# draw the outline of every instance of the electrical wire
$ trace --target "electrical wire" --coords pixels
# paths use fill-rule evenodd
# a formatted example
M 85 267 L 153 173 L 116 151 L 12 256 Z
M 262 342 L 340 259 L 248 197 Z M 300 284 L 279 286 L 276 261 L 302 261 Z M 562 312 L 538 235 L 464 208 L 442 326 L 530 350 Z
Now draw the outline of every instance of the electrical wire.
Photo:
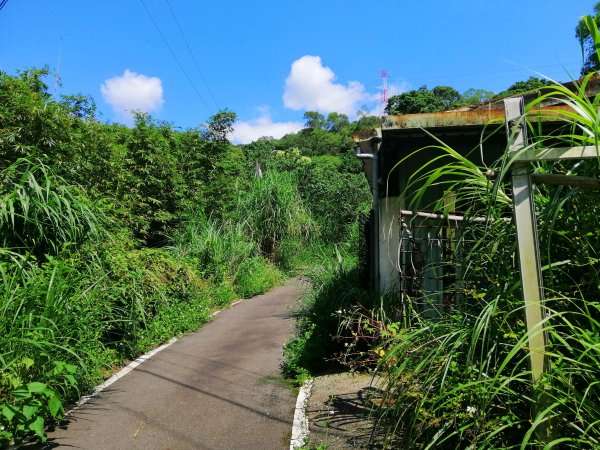
M 174 51 L 168 42 L 154 18 L 145 4 L 144 0 L 140 0 L 141 3 L 152 22 L 157 30 L 163 41 L 169 50 L 173 58 L 183 73 L 197 95 L 209 113 L 211 113 L 211 109 L 206 102 L 200 93 L 189 75 L 177 57 Z
M 2 10 L 6 4 L 7 4 L 8 0 L 0 0 L 0 10 Z
M 169 0 L 166 0 L 167 5 L 183 39 L 190 55 L 215 106 L 219 109 L 219 105 L 201 69 L 197 59 L 186 36 L 174 10 Z M 160 28 L 145 4 L 144 0 L 140 0 L 144 8 L 171 54 L 207 110 L 211 112 L 209 107 L 203 98 L 166 39 Z M 439 77 L 418 77 L 425 81 L 432 81 L 436 79 L 457 79 L 465 77 L 472 77 L 473 73 L 467 74 L 443 75 Z M 328 110 L 330 106 L 337 105 L 356 94 L 350 93 L 324 105 Z M 489 75 L 501 72 L 507 73 L 520 71 L 514 70 L 497 71 L 488 73 Z M 4 5 L 9 0 L 0 0 L 0 10 Z M 543 66 L 544 67 L 550 67 L 555 66 L 555 64 Z M 352 102 L 344 102 L 345 105 Z
M 207 81 L 193 52 L 187 38 L 172 6 L 169 0 L 165 0 L 175 21 L 179 29 L 181 35 L 187 47 L 188 51 L 191 56 L 198 71 L 207 90 L 217 109 L 220 109 L 219 105 L 212 91 L 209 86 Z

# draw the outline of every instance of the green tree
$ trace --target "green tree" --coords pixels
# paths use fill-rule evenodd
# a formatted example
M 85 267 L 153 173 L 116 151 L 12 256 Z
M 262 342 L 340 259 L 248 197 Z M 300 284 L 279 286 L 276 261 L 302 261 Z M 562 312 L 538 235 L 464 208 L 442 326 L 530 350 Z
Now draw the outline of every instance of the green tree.
M 238 190 L 243 188 L 243 184 L 248 182 L 247 162 L 241 149 L 231 144 L 227 138 L 233 131 L 233 125 L 237 119 L 237 115 L 233 111 L 223 110 L 210 117 L 202 134 L 206 141 L 200 150 L 201 154 L 198 157 L 198 176 L 204 183 L 199 201 L 207 213 L 217 219 L 222 218 L 234 209 Z
M 97 108 L 94 100 L 90 97 L 79 94 L 80 95 L 65 95 L 61 96 L 61 104 L 70 111 L 72 115 L 80 119 L 95 119 Z
M 130 207 L 117 199 L 117 193 L 121 194 L 131 178 L 125 163 L 127 156 L 126 143 L 131 133 L 131 129 L 117 124 L 109 125 L 101 123 L 95 119 L 95 104 L 90 98 L 79 95 L 62 97 L 61 101 L 55 101 L 49 93 L 44 80 L 48 75 L 48 69 L 26 69 L 14 76 L 0 72 L 0 150 L 0 168 L 7 167 L 21 157 L 34 158 L 51 167 L 54 173 L 84 188 L 88 196 L 101 200 L 114 212 L 122 213 Z
M 462 97 L 462 102 L 466 105 L 478 103 L 491 99 L 495 95 L 493 91 L 482 89 L 470 88 L 463 92 Z
M 372 203 L 372 196 L 367 182 L 362 170 L 358 173 L 352 173 L 348 172 L 343 158 L 339 156 L 323 155 L 313 157 L 310 162 L 298 167 L 299 177 L 299 191 L 312 216 L 319 226 L 321 239 L 330 243 L 338 243 L 343 242 L 349 238 L 351 228 L 356 222 L 360 213 L 369 210 Z M 356 157 L 352 155 L 353 161 L 359 161 Z M 339 201 L 342 197 L 344 201 Z
M 246 162 L 246 167 L 248 174 L 252 177 L 256 175 L 256 165 L 257 163 L 262 170 L 275 151 L 277 141 L 271 137 L 262 137 L 257 140 L 241 146 Z
M 205 139 L 212 142 L 228 142 L 228 137 L 233 131 L 233 126 L 237 119 L 237 114 L 226 109 L 218 112 L 210 117 L 202 134 Z
M 354 133 L 374 128 L 381 126 L 381 118 L 374 116 L 365 114 L 361 114 L 358 119 L 358 120 L 352 123 L 352 132 Z
M 123 200 L 131 204 L 131 215 L 129 219 L 136 236 L 144 240 L 149 247 L 158 246 L 164 242 L 166 233 L 176 224 L 177 215 L 182 209 L 181 201 L 184 195 L 182 178 L 177 168 L 176 154 L 173 150 L 175 146 L 174 133 L 170 125 L 163 123 L 155 124 L 147 113 L 135 113 L 135 126 L 127 143 L 128 156 L 127 161 L 127 168 L 131 174 L 131 178 L 127 181 L 129 188 L 123 194 Z
M 548 86 L 552 84 L 550 81 L 535 77 L 532 76 L 526 80 L 515 82 L 505 90 L 497 94 L 494 98 L 500 98 L 510 96 L 512 96 L 537 90 L 543 87 Z
M 206 188 L 207 179 L 210 168 L 210 156 L 206 150 L 208 145 L 207 141 L 202 135 L 202 130 L 197 128 L 187 130 L 176 134 L 178 158 L 178 169 L 184 180 L 186 191 L 184 202 L 187 210 L 201 202 L 202 193 Z
M 65 145 L 73 139 L 69 132 L 74 118 L 66 114 L 64 108 L 52 100 L 48 92 L 44 79 L 49 73 L 47 68 L 40 69 L 29 69 L 19 72 L 17 76 L 12 76 L 0 71 L 0 161 L 3 167 L 7 166 L 19 157 L 35 155 L 39 157 L 46 156 L 59 164 L 66 159 L 65 150 Z
M 600 69 L 600 63 L 590 31 L 584 23 L 580 22 L 576 27 L 575 31 L 575 35 L 581 44 L 582 50 L 583 65 L 580 73 L 583 75 Z M 597 2 L 593 8 L 593 19 L 598 27 L 600 25 L 600 2 Z
M 430 90 L 425 86 L 418 88 L 420 89 L 408 91 L 390 98 L 385 109 L 388 114 L 405 114 L 424 113 L 442 111 L 454 108 L 461 105 L 461 95 L 457 90 L 449 86 L 437 86 Z
M 280 139 L 275 148 L 285 150 L 291 148 L 297 148 L 301 150 L 302 154 L 308 156 L 324 154 L 338 154 L 349 150 L 353 147 L 350 131 L 339 133 L 332 132 L 322 128 L 310 129 L 306 128 L 297 133 L 287 135 Z
M 347 115 L 334 112 L 328 113 L 327 119 L 325 124 L 325 128 L 330 131 L 336 133 L 342 132 L 344 129 L 350 125 L 349 119 Z
M 308 111 L 304 113 L 305 127 L 311 130 L 320 129 L 325 127 L 326 123 L 325 119 L 323 115 L 315 111 Z

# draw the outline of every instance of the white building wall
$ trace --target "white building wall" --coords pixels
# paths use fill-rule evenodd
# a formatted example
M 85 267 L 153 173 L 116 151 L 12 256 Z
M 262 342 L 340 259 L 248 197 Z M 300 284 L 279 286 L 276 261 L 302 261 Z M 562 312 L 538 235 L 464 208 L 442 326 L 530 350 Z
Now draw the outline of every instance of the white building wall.
M 399 272 L 400 246 L 400 227 L 398 221 L 398 213 L 401 208 L 402 202 L 400 197 L 387 197 L 381 199 L 379 208 L 379 290 L 382 295 L 398 289 L 400 280 Z

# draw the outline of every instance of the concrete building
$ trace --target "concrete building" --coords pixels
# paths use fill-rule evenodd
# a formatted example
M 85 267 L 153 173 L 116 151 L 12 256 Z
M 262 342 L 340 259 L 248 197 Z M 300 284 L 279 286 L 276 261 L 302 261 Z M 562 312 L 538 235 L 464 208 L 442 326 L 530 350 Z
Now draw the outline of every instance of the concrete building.
M 448 277 L 456 277 L 457 267 L 448 267 L 447 262 L 453 260 L 448 254 L 457 251 L 453 244 L 464 217 L 459 205 L 454 204 L 453 194 L 440 185 L 430 185 L 424 197 L 416 199 L 415 194 L 425 181 L 414 176 L 427 163 L 429 171 L 442 165 L 440 142 L 455 150 L 458 154 L 485 170 L 504 156 L 507 148 L 507 128 L 505 124 L 505 109 L 503 100 L 486 102 L 468 107 L 444 112 L 388 116 L 383 118 L 381 127 L 356 134 L 357 156 L 362 159 L 365 171 L 374 195 L 373 215 L 370 225 L 370 271 L 371 285 L 380 295 L 392 292 L 409 293 L 423 305 L 437 307 L 452 299 L 444 299 L 444 283 L 452 282 Z M 544 134 L 559 133 L 564 123 L 551 118 L 552 112 L 569 109 L 555 100 L 549 100 L 538 106 L 540 110 L 549 114 L 538 122 Z M 589 95 L 600 92 L 600 77 L 595 77 L 588 85 Z M 534 92 L 523 96 L 526 103 L 541 94 Z M 573 88 L 573 82 L 564 85 Z

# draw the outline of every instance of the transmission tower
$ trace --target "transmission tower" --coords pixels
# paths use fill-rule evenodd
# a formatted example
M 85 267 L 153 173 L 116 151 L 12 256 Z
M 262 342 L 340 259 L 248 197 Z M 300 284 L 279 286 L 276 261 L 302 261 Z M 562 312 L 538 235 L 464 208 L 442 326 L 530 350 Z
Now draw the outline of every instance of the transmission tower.
M 385 69 L 380 72 L 380 76 L 382 80 L 381 93 L 381 116 L 385 115 L 385 106 L 386 108 L 388 97 L 387 99 L 388 93 L 388 73 Z

